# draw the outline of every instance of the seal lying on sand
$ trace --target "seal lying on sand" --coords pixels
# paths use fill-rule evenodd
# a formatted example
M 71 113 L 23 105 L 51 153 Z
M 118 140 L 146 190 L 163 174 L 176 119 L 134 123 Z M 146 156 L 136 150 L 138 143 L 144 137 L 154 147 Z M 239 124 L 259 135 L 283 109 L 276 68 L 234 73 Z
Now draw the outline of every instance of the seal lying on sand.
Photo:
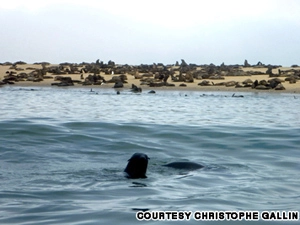
M 142 153 L 134 153 L 130 159 L 129 158 L 128 163 L 124 171 L 126 173 L 126 177 L 129 178 L 147 178 L 146 173 L 148 164 L 148 160 L 150 159 L 146 154 Z M 174 162 L 162 166 L 164 166 L 169 167 L 177 169 L 194 170 L 199 169 L 205 167 L 201 165 L 193 162 Z

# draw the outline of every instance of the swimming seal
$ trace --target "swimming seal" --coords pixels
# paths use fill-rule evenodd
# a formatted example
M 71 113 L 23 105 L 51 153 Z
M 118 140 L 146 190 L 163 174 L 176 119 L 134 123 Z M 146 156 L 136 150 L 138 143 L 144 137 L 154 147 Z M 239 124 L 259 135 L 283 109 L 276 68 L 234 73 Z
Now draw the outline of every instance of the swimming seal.
M 177 169 L 194 170 L 203 168 L 204 166 L 197 163 L 191 162 L 172 162 L 174 163 L 170 163 L 162 166 L 164 166 L 169 167 Z
M 148 164 L 148 160 L 150 159 L 146 154 L 142 153 L 134 153 L 128 161 L 128 163 L 124 171 L 126 173 L 126 177 L 135 179 L 138 178 L 147 178 L 146 173 Z M 173 168 L 177 169 L 192 170 L 200 169 L 204 167 L 204 166 L 197 163 L 191 162 L 173 162 L 168 164 L 162 165 L 164 166 Z
M 142 153 L 134 153 L 130 159 L 129 158 L 128 163 L 124 171 L 126 173 L 126 177 L 135 179 L 138 178 L 147 178 L 146 174 L 148 163 L 148 159 L 150 159 L 146 154 Z

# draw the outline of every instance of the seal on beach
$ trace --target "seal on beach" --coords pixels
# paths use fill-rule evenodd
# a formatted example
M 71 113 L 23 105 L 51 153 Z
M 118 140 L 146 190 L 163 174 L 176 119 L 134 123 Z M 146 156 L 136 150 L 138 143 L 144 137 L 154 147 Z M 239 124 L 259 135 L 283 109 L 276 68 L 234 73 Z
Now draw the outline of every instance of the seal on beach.
M 146 173 L 148 164 L 148 160 L 150 159 L 146 154 L 142 153 L 134 153 L 128 161 L 128 163 L 124 171 L 126 173 L 126 177 L 129 178 L 133 179 L 140 178 L 147 178 Z M 167 164 L 161 166 L 163 166 L 178 169 L 190 170 L 194 170 L 203 168 L 204 166 L 197 163 L 191 162 L 174 162 Z

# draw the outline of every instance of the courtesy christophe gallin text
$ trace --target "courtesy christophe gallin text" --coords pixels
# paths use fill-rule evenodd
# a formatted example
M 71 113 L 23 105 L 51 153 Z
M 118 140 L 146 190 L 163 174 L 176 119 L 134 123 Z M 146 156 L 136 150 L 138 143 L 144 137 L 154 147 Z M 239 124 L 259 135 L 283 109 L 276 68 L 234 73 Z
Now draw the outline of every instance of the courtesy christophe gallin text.
M 189 211 L 140 211 L 136 213 L 136 219 L 140 221 L 150 221 L 148 220 L 157 221 L 187 221 L 191 220 L 202 221 L 242 221 L 240 220 L 249 221 L 256 221 L 260 220 L 271 221 L 299 221 L 299 211 L 261 211 L 263 212 L 255 211 L 193 211 L 195 212 Z

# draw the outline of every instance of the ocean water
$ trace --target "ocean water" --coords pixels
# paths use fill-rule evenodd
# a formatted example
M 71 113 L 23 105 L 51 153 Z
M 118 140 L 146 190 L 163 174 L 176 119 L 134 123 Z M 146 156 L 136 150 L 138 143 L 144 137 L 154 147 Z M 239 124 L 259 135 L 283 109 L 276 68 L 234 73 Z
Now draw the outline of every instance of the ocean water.
M 300 211 L 300 206 L 300 96 L 291 94 L 243 93 L 244 98 L 233 98 L 230 92 L 164 91 L 157 90 L 156 94 L 141 93 L 137 95 L 124 89 L 119 96 L 113 89 L 102 89 L 70 88 L 34 87 L 30 88 L 7 86 L 0 89 L 0 224 L 136 224 L 144 223 L 136 220 L 136 212 L 144 211 Z M 136 152 L 146 153 L 150 157 L 146 179 L 128 179 L 124 177 L 123 171 L 131 155 Z M 205 165 L 203 169 L 192 171 L 178 170 L 160 166 L 173 161 L 191 161 Z M 232 224 L 232 221 L 196 221 L 192 219 L 182 223 L 191 224 Z M 272 224 L 275 222 L 259 220 L 252 222 L 242 220 L 235 224 Z M 147 224 L 171 224 L 172 221 L 148 221 Z M 293 222 L 279 221 L 274 224 L 298 224 L 300 221 Z

